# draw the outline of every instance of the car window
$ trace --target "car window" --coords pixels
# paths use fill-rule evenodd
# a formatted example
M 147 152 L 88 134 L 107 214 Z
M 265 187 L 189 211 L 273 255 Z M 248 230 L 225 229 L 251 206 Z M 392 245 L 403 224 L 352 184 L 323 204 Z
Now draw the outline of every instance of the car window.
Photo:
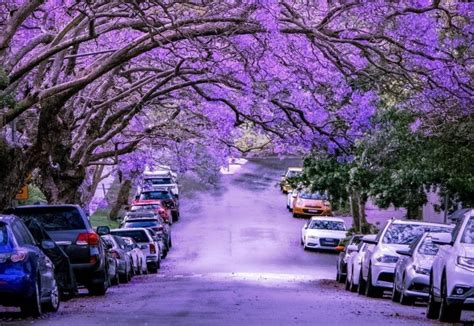
M 104 241 L 106 245 L 113 247 L 111 248 L 116 248 L 116 245 L 112 239 L 108 238 L 103 238 L 103 242 Z
M 8 236 L 7 225 L 2 223 L 0 225 L 0 246 L 5 246 L 7 243 L 8 245 Z
M 400 244 L 409 245 L 416 241 L 424 232 L 446 232 L 447 228 L 434 225 L 405 224 L 392 223 L 387 229 L 383 237 L 382 242 L 388 244 Z
M 172 184 L 173 183 L 171 178 L 167 177 L 164 177 L 160 178 L 146 179 L 145 182 L 146 184 L 151 186 L 154 185 Z
M 425 255 L 435 256 L 437 253 L 439 249 L 439 246 L 436 244 L 432 242 L 432 238 L 428 236 L 427 236 L 420 245 L 418 249 L 418 253 Z
M 136 242 L 140 243 L 141 242 L 150 242 L 149 238 L 145 231 L 141 230 L 126 230 L 122 231 L 112 231 L 111 233 L 114 235 L 125 237 L 129 237 L 133 238 Z
M 474 217 L 471 217 L 467 223 L 462 237 L 461 242 L 467 244 L 474 244 Z
M 300 171 L 291 170 L 287 171 L 286 177 L 288 178 L 292 178 L 297 177 L 303 174 L 302 173 L 301 171 Z
M 315 220 L 313 220 L 315 221 L 311 221 L 309 228 L 312 229 L 322 229 L 326 230 L 345 231 L 346 229 L 344 222 L 336 221 Z
M 155 200 L 168 199 L 172 198 L 172 197 L 168 191 L 151 191 L 147 192 L 142 192 L 140 195 L 139 199 L 142 200 Z
M 27 219 L 34 218 L 48 231 L 71 230 L 77 230 L 86 228 L 82 217 L 78 210 L 74 207 L 38 207 L 40 208 L 24 209 L 19 209 L 15 211 L 15 214 L 19 216 L 23 219 Z
M 22 222 L 19 222 L 14 224 L 18 225 L 17 226 L 19 230 L 22 235 L 23 241 L 24 239 L 24 244 L 32 245 L 36 245 L 36 242 L 27 228 Z
M 326 195 L 322 195 L 318 192 L 314 193 L 305 192 L 301 192 L 299 196 L 302 199 L 322 200 L 326 200 L 327 198 L 327 196 Z
M 114 238 L 118 245 L 121 249 L 125 249 L 126 248 L 126 244 L 122 237 L 116 236 Z
M 150 211 L 157 210 L 161 208 L 161 206 L 156 204 L 151 204 L 153 205 L 135 205 L 131 207 L 130 211 L 133 212 Z
M 158 221 L 135 221 L 133 222 L 125 222 L 123 227 L 126 228 L 143 228 L 152 227 L 160 223 L 156 222 Z

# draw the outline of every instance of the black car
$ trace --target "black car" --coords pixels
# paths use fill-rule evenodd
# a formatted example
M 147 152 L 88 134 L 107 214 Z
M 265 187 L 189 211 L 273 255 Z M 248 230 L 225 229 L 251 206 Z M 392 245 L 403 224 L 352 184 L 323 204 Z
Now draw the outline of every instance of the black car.
M 121 228 L 147 228 L 151 229 L 156 232 L 157 236 L 161 238 L 163 243 L 163 253 L 162 257 L 165 258 L 169 251 L 172 246 L 171 232 L 171 228 L 169 224 L 164 221 L 160 215 L 155 214 L 152 212 L 146 213 L 144 212 L 139 215 L 134 215 L 134 218 L 129 217 L 125 220 L 121 226 Z
M 87 216 L 79 206 L 75 205 L 39 205 L 37 206 L 24 206 L 13 209 L 10 212 L 20 217 L 27 223 L 32 219 L 36 220 L 48 233 L 55 242 L 66 252 L 72 265 L 77 283 L 84 285 L 92 295 L 104 295 L 109 285 L 108 268 L 108 261 L 104 247 L 98 235 L 93 229 Z
M 357 246 L 361 241 L 363 235 L 353 235 L 350 237 L 340 241 L 338 248 L 341 250 L 338 257 L 337 264 L 337 269 L 336 280 L 341 283 L 344 282 L 347 275 L 347 259 L 349 255 L 353 252 L 358 250 Z
M 19 306 L 22 312 L 27 315 L 37 316 L 41 315 L 43 309 L 49 311 L 57 311 L 60 304 L 59 290 L 55 277 L 53 262 L 46 256 L 42 250 L 54 247 L 54 242 L 50 240 L 45 240 L 38 244 L 23 222 L 18 217 L 11 215 L 0 215 L 0 304 L 7 306 Z

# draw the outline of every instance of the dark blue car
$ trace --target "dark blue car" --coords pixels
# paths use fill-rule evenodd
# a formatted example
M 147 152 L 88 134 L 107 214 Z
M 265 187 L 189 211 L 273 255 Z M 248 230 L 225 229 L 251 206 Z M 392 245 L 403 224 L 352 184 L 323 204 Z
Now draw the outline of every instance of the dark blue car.
M 11 215 L 0 215 L 0 304 L 6 306 L 13 306 L 20 307 L 23 314 L 34 316 L 40 316 L 43 310 L 52 311 L 57 311 L 60 303 L 58 287 L 54 275 L 54 266 L 50 259 L 44 254 L 25 225 L 18 217 Z M 49 249 L 55 245 L 53 241 L 43 241 L 40 245 L 45 249 Z

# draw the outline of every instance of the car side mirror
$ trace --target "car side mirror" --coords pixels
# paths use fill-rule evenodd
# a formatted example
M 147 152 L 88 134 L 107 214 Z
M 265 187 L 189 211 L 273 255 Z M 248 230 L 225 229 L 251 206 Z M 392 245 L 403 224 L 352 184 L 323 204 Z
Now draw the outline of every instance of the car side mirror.
M 396 250 L 396 253 L 402 256 L 406 256 L 411 257 L 412 255 L 412 253 L 408 250 Z
M 140 196 L 138 194 L 136 197 L 135 195 L 135 200 L 139 200 L 140 198 Z
M 106 226 L 98 226 L 96 231 L 99 236 L 107 235 L 110 234 L 110 227 Z
M 439 245 L 453 245 L 453 241 L 452 236 L 450 233 L 435 233 L 437 234 L 433 234 L 431 238 L 433 243 Z
M 43 240 L 41 243 L 41 248 L 47 250 L 55 248 L 56 246 L 55 242 L 51 240 Z

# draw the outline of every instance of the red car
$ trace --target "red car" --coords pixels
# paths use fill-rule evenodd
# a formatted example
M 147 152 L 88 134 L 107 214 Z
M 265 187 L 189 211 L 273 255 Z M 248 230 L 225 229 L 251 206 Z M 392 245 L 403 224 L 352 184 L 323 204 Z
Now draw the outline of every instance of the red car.
M 152 190 L 142 191 L 140 195 L 137 195 L 133 204 L 133 205 L 141 203 L 146 203 L 144 204 L 153 203 L 157 203 L 158 200 L 162 206 L 167 208 L 171 211 L 171 215 L 173 222 L 177 221 L 179 217 L 179 200 L 174 196 L 171 193 L 168 189 L 163 189 L 159 190 Z
M 160 200 L 138 200 L 134 201 L 130 209 L 131 212 L 150 211 L 152 211 L 160 215 L 166 223 L 171 224 L 172 224 L 171 211 L 167 208 L 163 206 Z

